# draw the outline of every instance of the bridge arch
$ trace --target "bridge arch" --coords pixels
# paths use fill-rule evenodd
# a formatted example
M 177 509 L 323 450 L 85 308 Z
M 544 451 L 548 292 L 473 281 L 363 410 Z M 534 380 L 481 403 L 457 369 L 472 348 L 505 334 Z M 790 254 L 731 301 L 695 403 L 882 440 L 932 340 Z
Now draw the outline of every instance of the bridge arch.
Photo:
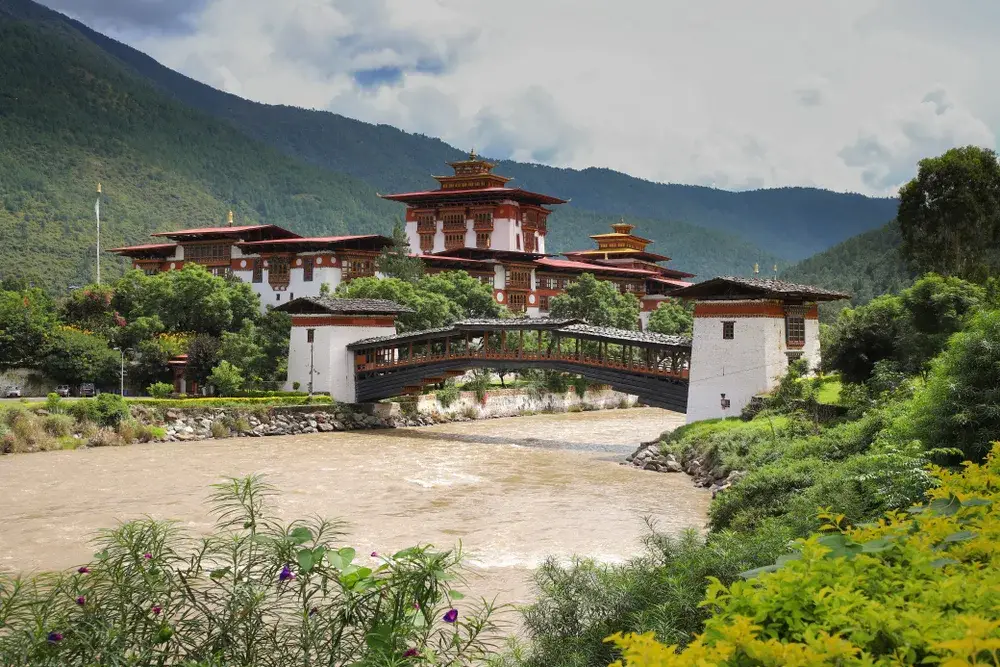
M 460 321 L 448 327 L 368 338 L 351 343 L 346 347 L 354 356 L 355 392 L 358 403 L 423 391 L 424 387 L 464 373 L 475 368 L 508 369 L 512 371 L 527 369 L 544 369 L 577 374 L 625 393 L 636 395 L 646 404 L 682 412 L 686 412 L 691 345 L 689 338 L 587 325 L 579 320 L 538 318 L 509 320 L 487 319 Z

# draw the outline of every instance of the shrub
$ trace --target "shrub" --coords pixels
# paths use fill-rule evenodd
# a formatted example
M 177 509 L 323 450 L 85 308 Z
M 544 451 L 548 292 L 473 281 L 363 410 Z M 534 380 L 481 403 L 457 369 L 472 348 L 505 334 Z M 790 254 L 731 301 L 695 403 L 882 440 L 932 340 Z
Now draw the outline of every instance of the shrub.
M 119 423 L 115 430 L 115 432 L 121 437 L 123 444 L 132 444 L 138 440 L 139 424 L 133 420 L 126 420 Z
M 445 410 L 452 405 L 459 397 L 459 390 L 455 382 L 450 380 L 445 383 L 444 388 L 436 391 L 435 394 L 438 401 Z
M 1000 642 L 1000 627 L 996 619 L 996 592 L 1000 586 L 1000 552 L 995 545 L 1000 529 L 1000 445 L 996 445 L 984 465 L 970 465 L 960 472 L 934 469 L 941 486 L 930 491 L 927 504 L 907 511 L 890 513 L 878 522 L 848 529 L 842 517 L 826 514 L 825 534 L 815 534 L 797 543 L 795 552 L 766 567 L 743 573 L 749 581 L 711 582 L 702 605 L 713 611 L 702 634 L 683 651 L 657 643 L 652 636 L 618 632 L 610 638 L 623 653 L 623 664 L 633 667 L 717 664 L 988 664 L 994 661 Z
M 468 405 L 463 408 L 462 412 L 462 416 L 469 420 L 473 420 L 478 419 L 479 415 L 479 410 L 476 406 L 472 405 Z
M 296 381 L 295 380 L 292 384 L 293 391 L 298 392 L 300 388 L 301 384 L 300 382 Z
M 45 405 L 45 408 L 49 413 L 56 414 L 64 412 L 65 403 L 59 395 L 54 392 L 47 394 Z
M 148 386 L 146 390 L 149 395 L 154 398 L 163 399 L 168 398 L 173 393 L 174 387 L 168 383 L 164 382 L 157 382 Z
M 72 435 L 75 421 L 71 416 L 62 414 L 50 414 L 44 418 L 43 423 L 44 428 L 47 433 L 55 437 L 64 437 Z
M 42 451 L 55 448 L 56 444 L 51 436 L 46 430 L 43 422 L 40 417 L 20 407 L 9 410 L 4 417 L 9 430 L 4 447 L 10 453 Z
M 589 385 L 588 381 L 583 376 L 575 376 L 572 380 L 572 385 L 576 394 L 580 399 L 584 398 L 588 389 Z
M 213 368 L 211 373 L 207 379 L 208 383 L 215 387 L 216 391 L 223 396 L 231 396 L 240 390 L 244 383 L 241 369 L 233 365 L 227 361 L 221 361 L 218 365 Z
M 215 420 L 211 426 L 211 433 L 213 438 L 229 438 L 232 434 L 229 427 L 221 420 Z
M 129 522 L 102 534 L 95 559 L 78 572 L 13 580 L 0 573 L 5 626 L 0 636 L 0 664 L 63 665 L 200 665 L 204 667 L 272 665 L 335 665 L 476 664 L 489 656 L 485 638 L 496 632 L 490 604 L 461 603 L 462 595 L 453 588 L 461 554 L 421 545 L 377 558 L 375 563 L 357 562 L 355 549 L 339 545 L 339 524 L 318 518 L 282 524 L 269 513 L 268 500 L 272 490 L 255 477 L 217 485 L 211 507 L 218 518 L 215 534 L 204 540 L 183 534 L 177 525 L 148 519 Z
M 86 444 L 90 447 L 122 446 L 128 443 L 114 430 L 108 427 L 98 428 L 88 439 Z
M 305 395 L 298 394 L 291 396 L 280 396 L 271 398 L 263 397 L 213 397 L 157 399 L 147 398 L 129 399 L 128 404 L 134 406 L 152 407 L 160 409 L 203 408 L 216 408 L 235 407 L 261 410 L 264 415 L 273 407 L 289 405 L 306 405 Z M 326 395 L 314 395 L 309 403 L 314 404 L 333 404 L 332 399 Z
M 69 411 L 79 422 L 92 421 L 101 426 L 115 427 L 121 422 L 130 418 L 128 406 L 124 398 L 116 394 L 101 394 L 94 399 L 82 399 L 71 404 Z

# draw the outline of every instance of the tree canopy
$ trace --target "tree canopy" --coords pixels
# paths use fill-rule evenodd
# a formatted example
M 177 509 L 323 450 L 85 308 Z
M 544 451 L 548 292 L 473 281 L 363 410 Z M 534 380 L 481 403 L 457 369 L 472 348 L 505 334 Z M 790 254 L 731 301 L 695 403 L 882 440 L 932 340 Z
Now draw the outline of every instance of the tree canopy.
M 691 335 L 693 328 L 693 303 L 676 299 L 668 299 L 660 304 L 657 309 L 651 313 L 647 329 L 652 332 L 670 335 Z
M 918 175 L 900 189 L 900 203 L 897 217 L 901 231 L 903 255 L 914 270 L 921 273 L 930 271 L 981 282 L 1000 267 L 1000 164 L 994 150 L 973 146 L 950 149 L 941 156 L 920 160 Z
M 554 318 L 577 318 L 597 326 L 606 326 L 632 330 L 638 327 L 640 304 L 635 295 L 629 293 L 623 294 L 614 283 L 607 281 L 600 281 L 593 274 L 583 273 L 579 279 L 568 286 L 565 293 L 552 298 L 550 302 L 550 316 Z

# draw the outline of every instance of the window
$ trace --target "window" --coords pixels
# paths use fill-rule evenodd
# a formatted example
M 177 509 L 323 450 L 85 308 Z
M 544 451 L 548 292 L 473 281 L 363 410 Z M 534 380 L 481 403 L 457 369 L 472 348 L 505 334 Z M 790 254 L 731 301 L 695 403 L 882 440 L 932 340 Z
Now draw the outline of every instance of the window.
M 494 273 L 486 273 L 482 274 L 474 274 L 473 277 L 475 277 L 483 284 L 488 285 L 492 287 L 494 285 L 495 275 Z
M 343 257 L 342 264 L 342 280 L 347 281 L 359 277 L 371 277 L 375 275 L 375 262 L 374 258 L 366 256 L 352 256 L 348 255 Z
M 476 248 L 491 248 L 491 232 L 476 232 Z
M 314 343 L 314 339 L 315 329 L 309 328 L 311 329 L 307 329 L 307 343 Z
M 527 252 L 535 252 L 535 237 L 533 233 L 526 233 L 524 239 L 524 250 Z
M 516 234 L 516 246 L 517 250 L 521 250 L 521 237 L 519 233 L 517 236 Z
M 450 233 L 445 235 L 445 249 L 447 250 L 464 247 L 465 243 L 465 233 Z
M 304 282 L 309 282 L 313 281 L 314 273 L 314 260 L 311 258 L 303 258 L 303 278 Z
M 229 261 L 231 252 L 229 244 L 220 243 L 207 244 L 184 245 L 184 260 L 199 263 L 215 263 Z
M 260 259 L 252 259 L 252 266 L 253 269 L 252 280 L 253 283 L 259 283 L 263 282 L 263 261 Z
M 417 229 L 419 233 L 434 233 L 436 230 L 436 223 L 433 214 L 417 214 Z
M 524 312 L 526 308 L 526 295 L 523 293 L 508 293 L 508 306 L 511 311 L 516 312 Z
M 464 231 L 466 228 L 466 222 L 464 213 L 449 213 L 443 215 L 443 227 L 444 231 L 455 231 L 459 230 Z
M 433 250 L 434 242 L 434 234 L 420 234 L 420 247 L 421 251 L 426 252 L 430 252 Z
M 474 229 L 488 231 L 493 229 L 493 212 L 481 212 L 474 215 Z
M 522 269 L 508 269 L 506 284 L 506 289 L 517 289 L 526 290 L 531 289 L 531 279 L 530 270 Z
M 268 282 L 272 285 L 287 285 L 289 281 L 290 271 L 290 265 L 288 259 L 284 257 L 273 257 L 268 260 L 269 271 L 268 274 Z
M 724 340 L 733 340 L 734 336 L 735 322 L 731 321 L 726 321 L 722 323 L 723 325 L 723 332 L 722 336 Z
M 276 296 L 276 301 L 280 301 L 281 297 L 281 295 L 282 294 L 278 293 L 274 296 Z
M 550 309 L 550 295 L 539 295 L 539 307 L 541 312 L 548 312 Z
M 800 347 L 804 345 L 805 341 L 805 318 L 801 315 L 786 315 L 786 342 L 788 346 Z

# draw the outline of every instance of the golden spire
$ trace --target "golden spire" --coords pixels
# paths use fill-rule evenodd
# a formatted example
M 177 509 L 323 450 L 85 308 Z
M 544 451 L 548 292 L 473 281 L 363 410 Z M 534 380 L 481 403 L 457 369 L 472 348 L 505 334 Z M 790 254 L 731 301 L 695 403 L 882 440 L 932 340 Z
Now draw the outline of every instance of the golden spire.
M 102 191 L 102 187 L 100 182 L 98 182 L 97 187 L 97 192 L 99 195 Z
M 475 160 L 477 157 L 474 147 L 470 150 L 469 157 L 470 160 Z
M 228 213 L 227 220 L 228 226 L 232 227 L 234 223 L 234 215 L 232 210 L 231 209 Z
M 754 266 L 753 271 L 755 275 L 758 274 L 759 274 L 759 263 L 755 263 Z

